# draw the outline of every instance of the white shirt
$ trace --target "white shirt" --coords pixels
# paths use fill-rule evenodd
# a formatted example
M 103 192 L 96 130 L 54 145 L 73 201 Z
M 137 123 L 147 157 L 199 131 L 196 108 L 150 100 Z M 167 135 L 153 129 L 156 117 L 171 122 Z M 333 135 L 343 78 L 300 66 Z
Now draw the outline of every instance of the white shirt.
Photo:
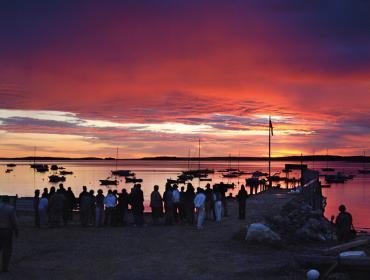
M 116 206 L 116 197 L 114 195 L 110 194 L 108 194 L 104 199 L 104 203 L 107 208 L 111 208 Z
M 202 193 L 198 193 L 194 199 L 194 203 L 196 208 L 200 208 L 203 207 L 206 199 L 206 195 Z
M 173 202 L 175 203 L 179 203 L 180 201 L 180 192 L 176 189 L 175 188 L 172 192 L 173 196 Z
M 44 197 L 40 199 L 38 207 L 39 210 L 45 210 L 47 207 L 48 203 L 48 199 L 45 197 Z

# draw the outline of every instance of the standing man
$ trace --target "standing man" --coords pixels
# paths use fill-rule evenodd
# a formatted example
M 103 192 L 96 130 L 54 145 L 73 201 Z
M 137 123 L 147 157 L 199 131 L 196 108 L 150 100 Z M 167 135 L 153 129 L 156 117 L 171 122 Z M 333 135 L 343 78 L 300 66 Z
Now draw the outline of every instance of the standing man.
M 248 196 L 248 194 L 246 190 L 245 189 L 244 185 L 242 185 L 241 188 L 238 193 L 237 198 L 239 206 L 239 218 L 240 220 L 244 220 L 245 218 L 246 200 Z
M 174 220 L 175 222 L 179 222 L 180 204 L 180 193 L 176 184 L 174 184 L 172 192 L 173 198 L 173 202 Z
M 144 210 L 144 206 L 143 201 L 144 203 L 144 197 L 143 192 L 141 189 L 141 184 L 136 184 L 132 190 L 130 196 L 131 194 L 131 200 L 132 210 L 134 218 L 134 222 L 135 226 L 142 226 L 144 223 L 144 219 L 143 214 Z
M 18 237 L 18 227 L 15 212 L 15 208 L 9 204 L 9 197 L 5 196 L 2 203 L 0 200 L 0 251 L 2 251 L 2 272 L 8 272 L 9 265 L 12 251 L 12 247 L 13 231 L 16 237 Z
M 40 227 L 40 219 L 39 210 L 40 194 L 40 190 L 36 189 L 34 193 L 35 193 L 33 200 L 34 215 L 35 221 L 35 227 Z
M 151 193 L 150 206 L 152 210 L 152 215 L 153 225 L 157 225 L 158 223 L 159 218 L 162 212 L 163 206 L 162 202 L 162 198 L 158 190 L 159 190 L 159 186 L 155 184 L 153 192 Z
M 200 188 L 197 189 L 197 194 L 194 199 L 194 204 L 196 209 L 197 223 L 197 229 L 202 229 L 205 217 L 205 209 L 206 195 L 204 194 L 204 190 Z

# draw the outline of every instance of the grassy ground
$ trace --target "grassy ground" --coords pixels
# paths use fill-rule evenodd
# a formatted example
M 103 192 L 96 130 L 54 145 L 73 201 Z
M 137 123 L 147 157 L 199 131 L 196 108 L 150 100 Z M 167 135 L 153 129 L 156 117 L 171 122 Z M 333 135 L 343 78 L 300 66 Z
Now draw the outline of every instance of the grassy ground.
M 298 248 L 280 249 L 246 244 L 243 240 L 245 233 L 245 224 L 261 221 L 265 215 L 274 215 L 292 196 L 282 194 L 280 190 L 257 195 L 247 200 L 247 221 L 238 221 L 236 202 L 230 202 L 230 217 L 224 218 L 221 224 L 206 222 L 204 229 L 199 231 L 193 226 L 182 225 L 168 226 L 151 226 L 149 217 L 145 217 L 149 225 L 141 228 L 130 226 L 115 228 L 81 228 L 77 223 L 61 229 L 37 229 L 32 226 L 32 217 L 21 216 L 21 226 L 20 237 L 14 243 L 14 251 L 10 273 L 0 275 L 0 279 L 201 279 L 304 279 L 304 272 L 294 263 L 294 253 Z

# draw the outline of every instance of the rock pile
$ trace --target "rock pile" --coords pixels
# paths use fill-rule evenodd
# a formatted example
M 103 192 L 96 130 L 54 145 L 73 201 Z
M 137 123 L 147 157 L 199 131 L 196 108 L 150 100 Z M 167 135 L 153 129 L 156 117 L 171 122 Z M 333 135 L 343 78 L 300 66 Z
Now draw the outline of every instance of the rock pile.
M 333 232 L 333 228 L 330 222 L 323 216 L 323 212 L 320 210 L 314 210 L 307 204 L 297 199 L 284 206 L 280 214 L 266 218 L 269 226 L 284 239 L 295 240 L 325 241 L 332 238 Z
M 263 224 L 259 223 L 254 223 L 247 227 L 246 241 L 251 242 L 255 242 L 273 244 L 278 241 L 281 241 L 281 237 L 267 226 Z

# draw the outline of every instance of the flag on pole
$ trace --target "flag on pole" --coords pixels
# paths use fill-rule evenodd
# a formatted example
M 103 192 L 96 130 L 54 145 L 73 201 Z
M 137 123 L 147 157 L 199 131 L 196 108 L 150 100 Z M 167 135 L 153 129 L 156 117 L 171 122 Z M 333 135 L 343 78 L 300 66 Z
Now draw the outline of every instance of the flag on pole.
M 272 137 L 273 135 L 273 126 L 271 120 L 271 116 L 269 119 L 269 126 L 271 134 Z

